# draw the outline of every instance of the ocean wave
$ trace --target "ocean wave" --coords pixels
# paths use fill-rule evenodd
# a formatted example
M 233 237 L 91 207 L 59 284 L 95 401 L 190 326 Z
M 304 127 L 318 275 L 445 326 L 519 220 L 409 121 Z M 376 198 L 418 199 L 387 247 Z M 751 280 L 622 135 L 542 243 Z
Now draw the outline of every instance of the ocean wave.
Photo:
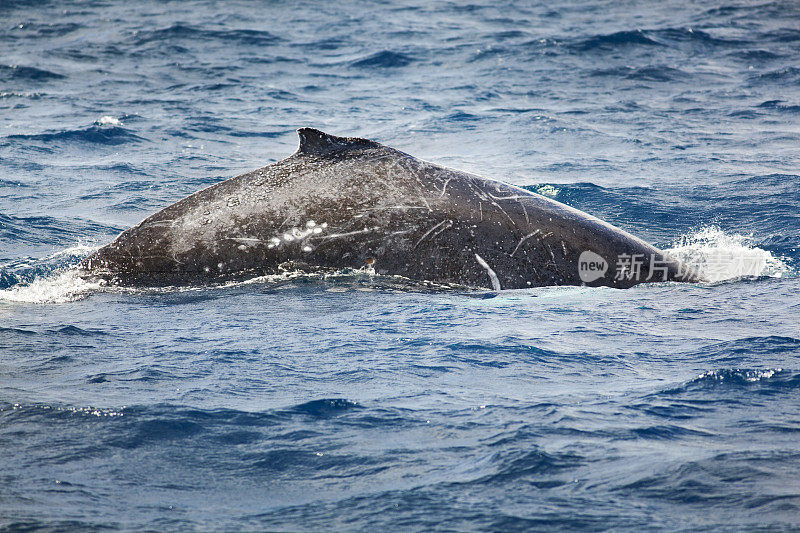
M 782 68 L 754 74 L 749 78 L 751 82 L 766 83 L 784 82 L 787 83 L 797 83 L 800 79 L 800 67 L 789 66 Z
M 257 131 L 235 130 L 231 130 L 226 134 L 235 137 L 241 137 L 245 138 L 249 137 L 256 138 L 278 138 L 286 134 L 286 131 L 281 130 L 277 131 L 265 131 L 261 130 Z
M 103 116 L 95 122 L 95 125 L 100 126 L 112 125 L 115 126 L 122 126 L 121 120 L 115 117 L 108 115 Z
M 331 399 L 324 399 L 314 400 L 297 405 L 289 409 L 283 411 L 283 413 L 288 413 L 293 414 L 298 413 L 320 418 L 325 418 L 337 415 L 351 410 L 360 408 L 358 403 L 349 401 L 343 398 L 335 398 Z
M 144 141 L 145 139 L 122 127 L 118 126 L 107 127 L 100 125 L 94 125 L 87 128 L 66 130 L 37 134 L 17 134 L 7 135 L 2 139 L 27 142 L 33 141 L 47 144 L 67 142 L 71 143 L 94 144 L 112 146 Z
M 18 65 L 0 65 L 0 81 L 6 81 L 19 80 L 40 82 L 54 80 L 63 79 L 67 78 L 64 75 L 44 69 L 33 67 Z
M 696 45 L 732 47 L 748 44 L 750 41 L 742 39 L 736 39 L 716 37 L 705 31 L 692 28 L 665 28 L 646 32 L 665 43 L 691 43 Z
M 782 28 L 778 28 L 761 34 L 765 40 L 771 40 L 777 42 L 793 43 L 799 41 L 800 41 L 800 30 L 788 27 L 784 27 Z
M 687 395 L 693 396 L 699 394 L 702 402 L 709 404 L 715 399 L 719 399 L 719 392 L 756 392 L 763 394 L 794 392 L 800 389 L 800 373 L 780 368 L 766 368 L 762 369 L 748 368 L 723 368 L 702 373 L 697 377 L 675 387 L 667 389 L 651 395 L 651 399 L 683 397 Z M 708 395 L 713 392 L 713 396 Z
M 308 41 L 296 41 L 288 44 L 289 46 L 301 48 L 314 52 L 337 50 L 341 48 L 346 48 L 351 43 L 350 39 L 338 37 L 325 37 L 320 39 Z
M 726 369 L 706 372 L 690 382 L 690 385 L 702 384 L 703 385 L 724 383 L 737 385 L 758 383 L 776 377 L 780 377 L 784 369 L 778 368 L 776 369 L 757 370 L 749 369 Z
M 53 405 L 34 403 L 15 403 L 13 404 L 0 405 L 0 412 L 4 412 L 12 415 L 17 419 L 23 417 L 33 416 L 40 417 L 53 417 L 62 418 L 66 416 L 102 418 L 103 417 L 120 417 L 124 415 L 126 407 L 116 408 L 103 408 L 88 406 L 75 406 Z
M 107 333 L 103 331 L 94 329 L 85 329 L 72 325 L 67 325 L 53 329 L 47 330 L 47 333 L 58 335 L 90 337 L 107 335 Z
M 800 105 L 786 105 L 783 100 L 770 100 L 762 103 L 757 106 L 758 108 L 775 110 L 780 112 L 791 113 L 800 113 Z
M 641 47 L 654 48 L 664 47 L 677 48 L 684 47 L 688 45 L 694 48 L 701 47 L 733 47 L 749 44 L 748 40 L 726 38 L 714 36 L 706 31 L 690 28 L 662 28 L 658 29 L 647 29 L 625 30 L 612 33 L 595 35 L 578 41 L 572 45 L 573 49 L 581 52 L 608 51 L 616 49 Z
M 30 330 L 19 328 L 12 328 L 4 327 L 0 326 L 0 334 L 5 335 L 24 335 L 22 336 L 36 335 L 38 332 Z
M 754 358 L 765 357 L 778 355 L 785 356 L 795 353 L 800 357 L 800 338 L 771 335 L 760 337 L 749 337 L 707 345 L 688 355 L 694 356 L 702 360 L 730 364 L 741 364 Z
M 23 98 L 32 100 L 36 100 L 42 97 L 42 93 L 38 92 L 9 91 L 2 91 L 0 94 L 0 100 L 4 99 L 17 98 Z
M 715 437 L 714 433 L 692 428 L 684 427 L 677 424 L 670 424 L 666 425 L 659 425 L 630 429 L 630 435 L 626 435 L 627 439 L 631 437 L 650 440 L 678 440 L 697 437 Z
M 59 273 L 78 264 L 82 259 L 97 248 L 97 246 L 79 244 L 56 252 L 41 258 L 21 258 L 0 265 L 0 289 L 6 289 L 18 285 L 30 283 L 37 279 L 45 277 L 55 273 Z M 4 221 L 0 216 L 0 222 Z M 5 237 L 1 233 L 0 237 Z
M 142 30 L 135 33 L 135 42 L 139 45 L 153 43 L 157 44 L 175 40 L 198 42 L 218 41 L 253 46 L 267 46 L 280 42 L 281 38 L 266 30 L 243 29 L 211 29 L 207 27 L 202 27 L 178 23 L 167 27 L 151 30 Z
M 766 513 L 771 509 L 784 516 L 800 511 L 800 493 L 793 482 L 795 473 L 787 466 L 794 464 L 800 459 L 800 455 L 792 451 L 761 451 L 755 450 L 714 454 L 707 457 L 685 461 L 652 474 L 646 475 L 632 482 L 628 482 L 613 489 L 630 497 L 653 499 L 658 501 L 700 506 L 704 509 L 719 505 L 731 505 L 751 511 L 757 508 Z M 753 484 L 759 481 L 773 488 L 765 492 L 752 490 Z M 775 468 L 776 465 L 787 465 L 783 468 Z
M 478 342 L 470 342 L 462 341 L 450 343 L 445 346 L 450 353 L 448 358 L 481 366 L 489 366 L 501 368 L 522 360 L 527 361 L 546 361 L 551 362 L 564 359 L 566 354 L 548 350 L 531 345 L 530 340 L 523 337 L 513 337 L 507 336 L 492 341 Z
M 648 36 L 643 30 L 631 30 L 627 31 L 620 31 L 608 34 L 604 34 L 596 35 L 578 42 L 573 47 L 581 51 L 607 50 L 620 47 L 635 46 L 651 46 L 656 47 L 662 45 Z
M 213 433 L 219 428 L 261 429 L 279 426 L 284 426 L 292 420 L 309 418 L 326 419 L 346 413 L 365 410 L 360 404 L 343 398 L 312 400 L 291 406 L 256 412 L 221 408 L 205 409 L 173 404 L 138 405 L 113 407 L 79 406 L 30 402 L 21 402 L 12 404 L 0 402 L 0 413 L 12 414 L 15 419 L 30 417 L 62 419 L 66 417 L 78 420 L 83 419 L 90 422 L 95 418 L 125 417 L 135 425 L 142 440 L 149 440 L 148 434 L 164 434 L 181 437 L 186 435 L 186 428 L 200 428 Z M 146 380 L 142 373 L 154 371 L 148 368 L 126 370 L 88 375 L 90 383 L 103 383 L 107 381 L 139 381 Z M 177 377 L 156 371 L 157 378 L 174 381 Z M 369 416 L 379 426 L 380 410 L 371 412 Z M 395 418 L 386 412 L 389 422 Z M 160 431 L 153 431 L 156 424 Z
M 365 69 L 384 69 L 404 67 L 416 61 L 412 56 L 394 51 L 384 50 L 351 62 L 349 66 Z
M 567 476 L 559 476 L 563 471 L 572 470 L 584 464 L 585 458 L 573 453 L 550 453 L 537 449 L 512 449 L 493 453 L 487 464 L 482 466 L 481 470 L 491 470 L 491 472 L 476 477 L 465 483 L 480 485 L 500 485 L 520 479 L 526 479 L 533 485 L 541 488 L 558 486 L 568 483 L 573 480 Z
M 12 37 L 23 38 L 27 39 L 36 37 L 45 38 L 60 37 L 76 31 L 85 27 L 84 25 L 71 22 L 66 23 L 52 22 L 45 23 L 39 22 L 25 22 L 15 26 L 10 33 Z
M 739 50 L 729 53 L 729 56 L 746 61 L 754 61 L 759 62 L 770 61 L 782 58 L 784 55 L 772 51 L 761 49 L 753 49 L 749 50 Z
M 760 194 L 767 193 L 770 199 L 777 195 L 782 198 L 794 200 L 800 202 L 800 175 L 796 174 L 780 173 L 765 174 L 743 177 L 723 186 L 725 194 L 732 193 L 737 191 L 741 194 Z M 766 108 L 779 104 L 779 100 L 770 100 L 758 105 L 758 107 L 764 106 Z M 702 186 L 700 190 L 708 191 L 710 186 Z
M 0 178 L 0 187 L 26 188 L 31 188 L 33 185 L 19 181 L 8 180 Z
M 655 66 L 634 67 L 627 66 L 596 70 L 590 73 L 590 76 L 599 77 L 615 77 L 640 81 L 651 81 L 664 82 L 689 79 L 692 76 L 686 72 L 676 68 L 660 65 L 662 66 Z
M 117 229 L 84 220 L 71 220 L 49 216 L 32 216 L 28 217 L 12 216 L 0 214 L 0 242 L 12 244 L 20 242 L 34 242 L 38 244 L 49 244 L 58 245 L 67 240 L 79 241 L 87 238 L 87 235 L 97 233 L 113 233 Z M 52 257 L 59 257 L 64 254 L 76 252 L 80 249 L 73 247 L 55 253 Z

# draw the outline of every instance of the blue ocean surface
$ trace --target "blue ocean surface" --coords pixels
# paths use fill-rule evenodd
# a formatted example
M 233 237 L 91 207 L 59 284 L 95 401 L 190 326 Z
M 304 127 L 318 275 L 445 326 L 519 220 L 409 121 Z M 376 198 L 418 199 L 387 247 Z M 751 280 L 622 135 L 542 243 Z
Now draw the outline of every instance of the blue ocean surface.
M 365 531 L 675 531 L 794 530 L 800 528 L 800 6 L 793 0 L 490 2 L 212 2 L 0 1 L 0 529 L 9 531 L 190 530 Z M 528 188 L 599 217 L 674 253 L 706 273 L 708 284 L 648 284 L 629 289 L 550 287 L 513 291 L 423 290 L 365 272 L 255 280 L 222 286 L 139 290 L 104 287 L 75 275 L 74 266 L 121 231 L 198 189 L 289 156 L 302 126 L 376 140 L 427 160 Z

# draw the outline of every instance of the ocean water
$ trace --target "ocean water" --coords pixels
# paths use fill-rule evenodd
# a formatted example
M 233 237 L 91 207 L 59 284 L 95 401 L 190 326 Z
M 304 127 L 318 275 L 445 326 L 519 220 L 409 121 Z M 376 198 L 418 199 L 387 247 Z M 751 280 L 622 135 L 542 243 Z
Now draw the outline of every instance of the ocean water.
M 800 528 L 800 9 L 795 1 L 523 2 L 159 2 L 3 0 L 0 4 L 0 529 L 12 531 L 127 530 L 455 531 L 574 530 L 789 530 Z M 424 159 L 526 187 L 598 216 L 676 254 L 702 269 L 712 282 L 701 284 L 649 284 L 626 290 L 553 287 L 511 291 L 425 291 L 365 273 L 285 278 L 192 289 L 113 290 L 79 279 L 70 268 L 127 227 L 198 189 L 288 156 L 297 147 L 296 127 L 374 139 Z

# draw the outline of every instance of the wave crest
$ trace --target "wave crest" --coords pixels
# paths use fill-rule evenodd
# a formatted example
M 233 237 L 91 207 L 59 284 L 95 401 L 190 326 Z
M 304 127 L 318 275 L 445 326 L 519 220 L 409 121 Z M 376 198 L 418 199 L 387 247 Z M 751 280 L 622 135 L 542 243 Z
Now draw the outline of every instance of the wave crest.
M 70 129 L 37 134 L 14 134 L 6 136 L 5 139 L 14 141 L 52 143 L 81 143 L 114 146 L 132 142 L 139 142 L 145 140 L 124 127 L 116 126 L 93 125 L 87 128 L 79 129 Z

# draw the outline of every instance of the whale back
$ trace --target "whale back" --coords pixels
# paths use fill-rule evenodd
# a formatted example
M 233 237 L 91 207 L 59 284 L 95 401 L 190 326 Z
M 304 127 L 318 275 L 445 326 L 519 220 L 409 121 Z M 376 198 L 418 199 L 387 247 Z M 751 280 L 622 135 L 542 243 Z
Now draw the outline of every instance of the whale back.
M 429 163 L 370 140 L 329 135 L 313 128 L 301 128 L 299 149 L 287 159 L 208 187 L 154 214 L 85 260 L 84 268 L 120 284 L 173 285 L 217 281 L 280 273 L 288 270 L 327 271 L 368 268 L 382 274 L 402 276 L 413 280 L 491 288 L 519 288 L 548 285 L 605 285 L 625 288 L 647 279 L 614 275 L 613 268 L 621 256 L 637 256 L 640 271 L 657 273 L 663 280 L 694 281 L 697 275 L 642 240 L 576 209 L 516 187 Z M 607 273 L 590 281 L 581 270 L 581 260 L 588 252 L 605 261 Z

